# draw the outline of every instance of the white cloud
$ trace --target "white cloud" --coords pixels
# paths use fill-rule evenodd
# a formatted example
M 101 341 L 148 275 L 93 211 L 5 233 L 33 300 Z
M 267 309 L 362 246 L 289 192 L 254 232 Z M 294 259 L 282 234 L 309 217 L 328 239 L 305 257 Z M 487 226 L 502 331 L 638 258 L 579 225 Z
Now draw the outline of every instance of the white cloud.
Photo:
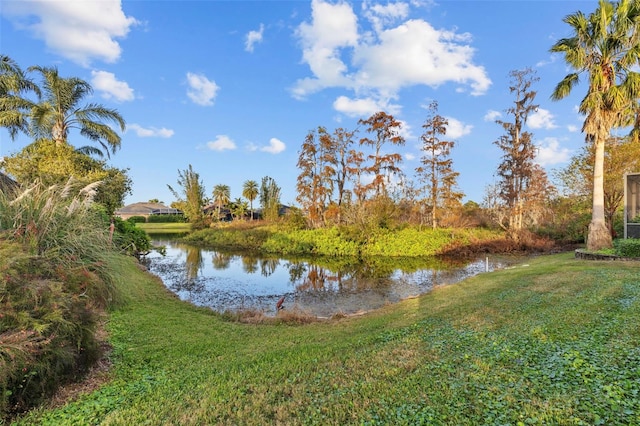
M 266 146 L 259 149 L 262 151 L 267 152 L 273 154 L 277 154 L 283 152 L 286 148 L 286 144 L 276 138 L 271 138 L 268 146 Z
M 406 121 L 402 120 L 400 120 L 396 118 L 400 123 L 401 124 L 399 128 L 397 128 L 398 135 L 402 136 L 405 140 L 405 141 L 415 139 L 417 138 L 412 133 L 412 127 Z M 385 112 L 389 112 L 389 110 L 384 110 Z M 392 115 L 396 113 L 391 113 Z
M 100 1 L 2 1 L 2 15 L 11 20 L 16 27 L 31 32 L 35 38 L 43 40 L 48 48 L 60 55 L 82 66 L 89 66 L 92 60 L 97 59 L 111 64 L 120 58 L 122 50 L 116 39 L 125 37 L 133 26 L 140 23 L 134 18 L 126 16 L 122 9 L 121 0 L 102 0 Z
M 551 55 L 547 58 L 549 59 L 538 61 L 535 66 L 538 68 L 544 67 L 544 66 L 552 64 L 556 62 L 558 57 L 557 55 Z
M 246 35 L 245 44 L 245 50 L 249 52 L 254 52 L 254 45 L 257 43 L 261 43 L 263 39 L 264 25 L 260 23 L 260 27 L 258 31 L 251 31 Z
M 530 128 L 535 129 L 552 129 L 557 127 L 554 122 L 554 116 L 549 111 L 545 109 L 540 108 L 528 117 L 527 124 Z
M 189 86 L 189 90 L 187 92 L 188 97 L 195 103 L 202 106 L 211 106 L 215 102 L 213 102 L 219 89 L 215 81 L 211 81 L 205 76 L 201 74 L 196 74 L 189 72 L 187 74 L 187 82 Z
M 351 117 L 368 117 L 379 111 L 384 111 L 390 114 L 396 114 L 400 111 L 400 107 L 397 105 L 384 104 L 378 100 L 371 98 L 351 99 L 345 96 L 340 96 L 334 101 L 333 106 L 335 110 Z
M 217 151 L 233 150 L 236 149 L 236 145 L 231 138 L 226 135 L 217 135 L 214 141 L 207 142 L 207 146 L 210 150 Z
M 399 91 L 403 88 L 415 85 L 423 85 L 434 87 L 447 83 L 454 83 L 476 95 L 485 93 L 491 83 L 484 68 L 473 63 L 474 49 L 469 46 L 470 34 L 435 29 L 428 22 L 418 19 L 408 20 L 394 27 L 383 28 L 399 20 L 407 17 L 406 3 L 395 3 L 383 6 L 365 4 L 365 15 L 371 20 L 376 31 L 359 33 L 357 18 L 349 4 L 345 2 L 330 4 L 320 0 L 312 0 L 312 22 L 301 23 L 297 32 L 303 51 L 303 61 L 309 65 L 312 76 L 297 81 L 292 89 L 293 96 L 299 99 L 328 87 L 339 87 L 353 90 L 358 98 L 364 96 L 379 98 L 383 102 L 396 98 Z
M 134 91 L 126 82 L 117 80 L 114 74 L 104 71 L 97 71 L 93 70 L 91 73 L 92 77 L 91 83 L 94 89 L 100 91 L 105 99 L 114 99 L 118 101 L 130 101 L 134 100 Z
M 341 61 L 339 48 L 355 47 L 358 42 L 357 18 L 349 4 L 345 3 L 332 4 L 319 0 L 312 0 L 312 20 L 311 24 L 304 22 L 298 28 L 296 34 L 300 40 L 303 52 L 303 61 L 308 64 L 315 78 L 307 78 L 297 81 L 292 93 L 295 97 L 300 98 L 328 87 L 351 86 L 350 80 L 343 75 L 347 70 L 347 66 Z
M 448 122 L 446 136 L 447 138 L 456 139 L 466 135 L 470 134 L 473 127 L 474 126 L 465 124 L 458 120 L 454 118 L 449 117 L 445 117 Z
M 561 147 L 559 141 L 555 138 L 549 137 L 543 139 L 542 143 L 538 145 L 538 153 L 536 157 L 536 162 L 542 166 L 548 166 L 568 162 L 571 155 L 571 150 Z
M 170 129 L 162 128 L 156 128 L 154 127 L 146 128 L 134 123 L 127 125 L 127 130 L 131 130 L 135 132 L 137 136 L 142 138 L 151 137 L 169 138 L 174 135 L 174 131 Z
M 494 122 L 502 116 L 501 112 L 493 110 L 489 110 L 485 115 L 483 118 L 485 120 L 483 121 Z
M 404 156 L 407 161 L 411 161 L 415 159 L 417 157 L 414 154 L 410 153 L 405 153 L 405 155 Z
M 409 5 L 403 2 L 389 3 L 385 5 L 372 3 L 365 1 L 363 5 L 364 14 L 377 32 L 380 32 L 384 26 L 389 25 L 396 21 L 407 17 L 409 12 Z
M 484 94 L 491 83 L 483 67 L 474 65 L 472 61 L 474 49 L 465 44 L 471 37 L 467 34 L 458 34 L 448 31 L 438 31 L 424 20 L 410 20 L 397 27 L 386 30 L 379 34 L 378 43 L 359 46 L 354 53 L 353 63 L 358 69 L 355 78 L 357 86 L 372 87 L 384 94 L 394 94 L 401 88 L 413 85 L 422 85 L 436 87 L 449 82 L 471 86 L 471 94 L 476 95 Z
M 573 133 L 577 132 L 581 129 L 578 126 L 574 125 L 568 125 L 567 128 L 567 130 Z

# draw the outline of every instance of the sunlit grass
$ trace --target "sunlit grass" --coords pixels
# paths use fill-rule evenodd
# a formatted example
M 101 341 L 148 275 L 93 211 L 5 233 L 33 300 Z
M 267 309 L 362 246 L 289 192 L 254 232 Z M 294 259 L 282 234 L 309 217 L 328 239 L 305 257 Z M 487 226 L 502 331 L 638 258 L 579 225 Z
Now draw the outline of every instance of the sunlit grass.
M 191 228 L 191 223 L 136 223 L 136 226 L 142 229 L 149 233 L 183 233 L 190 232 Z
M 255 325 L 228 321 L 207 309 L 194 307 L 169 294 L 162 284 L 138 269 L 132 260 L 122 260 L 120 281 L 127 303 L 111 313 L 108 327 L 113 345 L 114 379 L 102 388 L 56 410 L 38 410 L 23 418 L 21 424 L 95 424 L 118 425 L 285 424 L 324 425 L 330 424 L 459 425 L 496 424 L 640 424 L 640 286 L 637 262 L 614 263 L 577 260 L 570 254 L 537 257 L 528 265 L 479 275 L 452 286 L 442 287 L 429 294 L 381 309 L 365 316 L 299 325 Z

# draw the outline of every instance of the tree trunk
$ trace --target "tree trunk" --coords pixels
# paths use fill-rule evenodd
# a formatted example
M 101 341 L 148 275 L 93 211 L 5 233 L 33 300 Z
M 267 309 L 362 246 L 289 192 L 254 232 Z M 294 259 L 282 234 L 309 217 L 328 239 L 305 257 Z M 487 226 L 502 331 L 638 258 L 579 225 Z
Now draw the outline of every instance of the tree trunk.
M 65 136 L 63 126 L 58 123 L 57 123 L 53 126 L 52 131 L 52 137 L 56 144 L 56 146 L 61 146 L 64 144 L 65 140 Z
M 612 247 L 612 238 L 605 221 L 604 198 L 604 151 L 606 138 L 598 135 L 595 142 L 595 154 L 593 184 L 593 195 L 592 220 L 589 226 L 589 230 L 587 240 L 587 249 L 590 251 L 596 251 L 604 248 L 608 248 Z

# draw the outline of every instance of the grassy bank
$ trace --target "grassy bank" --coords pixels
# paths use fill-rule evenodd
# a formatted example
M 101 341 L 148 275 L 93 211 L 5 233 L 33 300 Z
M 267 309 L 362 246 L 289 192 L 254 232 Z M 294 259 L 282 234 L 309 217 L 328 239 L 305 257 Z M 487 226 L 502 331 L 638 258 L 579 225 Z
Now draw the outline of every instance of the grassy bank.
M 611 263 L 576 260 L 572 253 L 538 257 L 525 266 L 481 275 L 364 316 L 304 325 L 247 325 L 223 321 L 218 315 L 177 300 L 166 291 L 163 285 L 139 270 L 131 260 L 123 261 L 121 286 L 128 303 L 111 313 L 108 324 L 113 350 L 113 380 L 96 391 L 58 409 L 33 411 L 18 424 L 192 424 L 341 424 L 427 424 L 431 425 L 524 424 L 640 424 L 640 285 L 637 278 L 638 262 Z
M 470 247 L 477 243 L 488 244 L 500 241 L 504 243 L 501 249 L 505 249 L 506 240 L 503 232 L 480 229 L 420 229 L 411 227 L 393 230 L 377 228 L 367 231 L 351 226 L 346 226 L 305 230 L 293 230 L 271 225 L 264 226 L 238 227 L 232 225 L 195 231 L 184 238 L 189 243 L 213 249 L 251 251 L 269 254 L 310 256 L 314 255 L 335 257 L 340 256 L 364 257 L 369 256 L 404 257 L 420 257 L 431 256 L 460 247 Z
M 149 233 L 162 233 L 166 234 L 173 233 L 185 233 L 191 230 L 191 223 L 136 223 L 136 226 L 144 230 Z

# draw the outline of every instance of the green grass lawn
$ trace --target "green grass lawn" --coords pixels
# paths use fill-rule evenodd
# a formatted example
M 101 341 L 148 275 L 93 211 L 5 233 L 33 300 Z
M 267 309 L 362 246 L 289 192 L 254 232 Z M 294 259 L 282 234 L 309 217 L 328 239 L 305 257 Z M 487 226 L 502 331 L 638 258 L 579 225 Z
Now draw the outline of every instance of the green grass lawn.
M 180 301 L 128 260 L 122 260 L 123 286 L 129 303 L 111 313 L 107 325 L 113 347 L 113 379 L 99 389 L 55 410 L 37 409 L 22 419 L 20 424 L 191 425 L 219 424 L 240 425 L 345 425 L 349 424 L 438 425 L 591 425 L 640 424 L 640 262 L 602 262 L 578 260 L 568 253 L 536 257 L 527 265 L 479 275 L 455 285 L 441 287 L 427 295 L 390 306 L 364 316 L 302 325 L 250 325 L 223 321 L 219 315 Z
M 149 233 L 183 233 L 191 231 L 191 223 L 136 223 L 136 226 L 144 230 Z

